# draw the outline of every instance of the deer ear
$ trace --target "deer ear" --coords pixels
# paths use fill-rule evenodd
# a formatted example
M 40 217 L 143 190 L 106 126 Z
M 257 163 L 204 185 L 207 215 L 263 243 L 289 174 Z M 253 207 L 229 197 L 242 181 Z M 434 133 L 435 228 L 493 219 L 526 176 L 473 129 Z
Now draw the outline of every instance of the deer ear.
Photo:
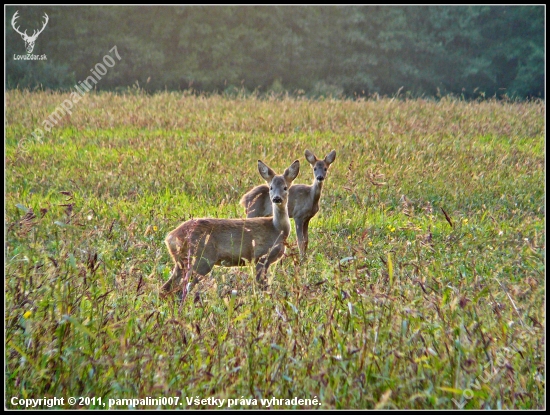
M 260 160 L 258 160 L 258 169 L 261 176 L 269 183 L 273 178 L 276 175 L 275 172 L 264 163 Z
M 290 167 L 285 170 L 284 175 L 283 175 L 287 183 L 289 184 L 298 176 L 300 167 L 299 160 L 295 160 Z
M 328 164 L 330 164 L 334 162 L 336 155 L 336 153 L 333 149 L 325 158 L 325 162 Z
M 305 152 L 305 156 L 307 161 L 312 165 L 314 165 L 317 161 L 318 160 L 314 154 L 310 150 L 306 149 Z

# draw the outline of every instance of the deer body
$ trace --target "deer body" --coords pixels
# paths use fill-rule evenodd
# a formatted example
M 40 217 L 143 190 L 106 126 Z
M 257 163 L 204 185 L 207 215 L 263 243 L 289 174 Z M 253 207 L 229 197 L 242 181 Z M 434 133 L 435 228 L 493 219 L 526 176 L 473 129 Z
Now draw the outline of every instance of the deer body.
M 195 277 L 188 288 L 187 284 L 192 274 L 207 275 L 215 265 L 228 266 L 244 266 L 248 262 L 256 262 L 256 278 L 258 282 L 263 283 L 269 266 L 281 258 L 285 251 L 285 243 L 290 233 L 290 225 L 287 206 L 289 189 L 299 170 L 299 162 L 295 161 L 282 175 L 278 176 L 262 162 L 258 160 L 258 167 L 261 175 L 268 183 L 268 197 L 272 204 L 273 218 L 264 217 L 245 219 L 215 219 L 211 218 L 193 219 L 185 222 L 167 235 L 165 242 L 175 263 L 170 279 L 162 287 L 162 292 L 166 293 L 180 286 L 183 278 L 185 296 L 197 279 Z
M 306 255 L 308 244 L 308 231 L 309 221 L 316 215 L 319 210 L 319 202 L 324 181 L 330 165 L 335 159 L 336 153 L 335 151 L 330 152 L 324 159 L 317 159 L 315 155 L 307 149 L 305 153 L 306 158 L 313 168 L 314 172 L 314 180 L 312 185 L 306 185 L 300 184 L 294 185 L 290 188 L 288 206 L 289 217 L 294 219 L 296 230 L 299 250 L 302 255 Z M 253 218 L 271 216 L 273 213 L 271 205 L 269 202 L 269 188 L 265 185 L 260 185 L 255 187 L 244 195 L 241 199 L 240 203 L 246 208 L 247 218 Z

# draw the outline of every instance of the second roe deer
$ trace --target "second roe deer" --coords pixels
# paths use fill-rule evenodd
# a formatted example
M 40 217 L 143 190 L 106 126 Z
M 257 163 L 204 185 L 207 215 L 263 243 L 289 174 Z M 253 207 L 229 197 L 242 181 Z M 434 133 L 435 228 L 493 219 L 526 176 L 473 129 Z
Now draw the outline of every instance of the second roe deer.
M 262 161 L 258 160 L 258 169 L 260 174 L 268 184 L 268 195 L 274 214 L 272 218 L 222 219 L 208 218 L 188 220 L 167 235 L 165 242 L 175 264 L 170 279 L 160 288 L 163 295 L 183 287 L 182 300 L 198 280 L 198 275 L 206 276 L 215 265 L 228 266 L 244 266 L 248 262 L 256 262 L 256 278 L 259 283 L 263 284 L 269 266 L 281 258 L 285 251 L 285 243 L 290 231 L 290 223 L 287 206 L 289 190 L 293 181 L 299 173 L 299 160 L 294 161 L 290 167 L 286 169 L 283 175 L 278 175 Z
M 333 150 L 323 159 L 318 159 L 310 150 L 306 150 L 304 155 L 313 168 L 314 180 L 312 185 L 295 184 L 290 189 L 288 205 L 289 217 L 294 219 L 300 253 L 303 257 L 306 254 L 308 245 L 308 231 L 309 221 L 315 216 L 319 209 L 319 202 L 324 180 L 326 179 L 328 170 L 330 166 L 334 161 L 337 153 Z M 272 208 L 269 199 L 269 188 L 264 185 L 260 185 L 253 188 L 242 197 L 240 203 L 245 207 L 247 216 L 249 218 L 269 216 L 273 214 Z

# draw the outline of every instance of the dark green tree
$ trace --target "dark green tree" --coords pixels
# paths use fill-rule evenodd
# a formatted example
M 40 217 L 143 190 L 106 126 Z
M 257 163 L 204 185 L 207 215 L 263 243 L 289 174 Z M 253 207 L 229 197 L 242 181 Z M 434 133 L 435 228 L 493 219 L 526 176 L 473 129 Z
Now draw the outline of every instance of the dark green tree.
M 285 89 L 292 93 L 301 90 L 313 96 L 343 93 L 350 96 L 374 94 L 392 95 L 399 91 L 416 96 L 433 96 L 450 93 L 470 98 L 485 96 L 542 97 L 544 90 L 544 8 L 540 6 L 361 6 L 344 7 L 324 6 L 307 7 L 299 6 L 178 6 L 109 6 L 6 6 L 6 87 L 66 89 L 90 76 L 91 71 L 115 45 L 122 59 L 94 86 L 100 90 L 123 89 L 137 85 L 148 91 L 194 89 L 200 91 L 227 91 L 243 88 L 262 92 Z M 11 27 L 11 19 L 17 9 L 22 30 L 40 27 L 43 14 L 47 13 L 50 19 L 47 27 L 37 40 L 35 54 L 47 54 L 47 61 L 27 61 L 13 58 L 26 53 L 22 39 Z

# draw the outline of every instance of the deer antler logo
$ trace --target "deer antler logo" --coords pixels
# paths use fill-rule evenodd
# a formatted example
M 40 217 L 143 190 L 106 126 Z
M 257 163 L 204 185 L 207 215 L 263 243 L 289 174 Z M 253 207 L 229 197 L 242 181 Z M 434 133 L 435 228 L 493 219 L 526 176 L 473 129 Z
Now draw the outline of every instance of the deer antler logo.
M 34 30 L 32 36 L 28 36 L 26 32 L 19 31 L 19 27 L 15 27 L 15 22 L 18 17 L 18 12 L 17 10 L 12 19 L 11 23 L 14 30 L 19 34 L 20 34 L 24 41 L 26 49 L 28 54 L 32 53 L 35 45 L 35 42 L 39 34 L 43 31 L 47 24 L 49 20 L 48 14 L 44 13 L 45 20 L 41 29 L 39 30 Z

